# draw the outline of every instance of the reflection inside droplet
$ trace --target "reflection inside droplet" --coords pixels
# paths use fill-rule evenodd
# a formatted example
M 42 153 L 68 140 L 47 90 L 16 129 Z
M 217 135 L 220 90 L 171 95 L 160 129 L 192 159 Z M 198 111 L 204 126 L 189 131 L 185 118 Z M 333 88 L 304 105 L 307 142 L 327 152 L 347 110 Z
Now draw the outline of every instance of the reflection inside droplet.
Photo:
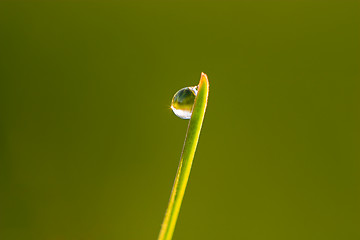
M 176 116 L 183 119 L 189 119 L 191 118 L 192 110 L 197 92 L 197 86 L 193 87 L 189 87 L 183 88 L 176 92 L 172 100 L 171 108 Z

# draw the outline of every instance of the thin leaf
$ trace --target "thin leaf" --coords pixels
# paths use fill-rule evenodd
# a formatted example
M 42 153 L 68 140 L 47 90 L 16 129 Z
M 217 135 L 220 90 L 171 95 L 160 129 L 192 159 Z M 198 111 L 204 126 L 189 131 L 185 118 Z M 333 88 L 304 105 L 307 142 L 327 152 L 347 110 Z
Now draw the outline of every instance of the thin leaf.
M 201 129 L 207 105 L 209 89 L 209 82 L 206 74 L 202 72 L 198 88 L 198 92 L 194 104 L 190 121 L 188 127 L 182 152 L 179 165 L 166 212 L 159 235 L 158 240 L 171 240 L 172 238 L 178 216 L 185 191 L 189 177 L 191 168 L 200 134 Z

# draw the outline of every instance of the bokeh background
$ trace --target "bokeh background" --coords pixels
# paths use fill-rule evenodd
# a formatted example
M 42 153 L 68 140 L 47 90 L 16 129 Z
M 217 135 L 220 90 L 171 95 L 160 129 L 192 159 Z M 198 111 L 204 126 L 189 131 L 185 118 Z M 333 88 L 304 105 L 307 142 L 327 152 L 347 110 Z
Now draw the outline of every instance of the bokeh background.
M 360 1 L 267 0 L 251 1 L 104 1 L 0 1 L 0 240 L 81 240 L 156 239 L 165 211 L 178 164 L 188 121 L 178 119 L 169 108 L 173 94 L 182 87 L 197 85 L 202 71 L 208 74 L 210 82 L 209 103 L 192 171 L 173 239 L 320 240 L 360 240 L 360 94 Z

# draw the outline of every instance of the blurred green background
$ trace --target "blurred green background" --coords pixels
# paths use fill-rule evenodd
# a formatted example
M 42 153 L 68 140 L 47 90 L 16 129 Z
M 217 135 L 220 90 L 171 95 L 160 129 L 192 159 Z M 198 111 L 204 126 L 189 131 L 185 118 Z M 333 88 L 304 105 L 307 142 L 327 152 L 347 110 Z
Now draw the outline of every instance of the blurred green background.
M 197 85 L 202 71 L 209 75 L 210 91 L 208 108 L 189 183 L 173 239 L 219 239 L 274 240 L 313 239 L 360 240 L 360 106 L 360 1 L 293 1 L 287 0 L 265 1 L 2 1 L 0 2 L 0 240 L 81 240 L 156 239 L 165 211 L 178 164 L 188 122 L 178 119 L 169 108 L 173 94 L 182 87 Z

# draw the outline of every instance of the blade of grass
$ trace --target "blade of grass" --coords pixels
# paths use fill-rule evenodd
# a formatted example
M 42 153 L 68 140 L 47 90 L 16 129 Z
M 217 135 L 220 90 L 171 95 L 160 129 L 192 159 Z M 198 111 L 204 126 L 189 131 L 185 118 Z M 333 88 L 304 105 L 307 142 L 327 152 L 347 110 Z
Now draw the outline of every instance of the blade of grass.
M 209 89 L 209 82 L 206 74 L 202 73 L 198 87 L 198 91 L 195 100 L 190 121 L 188 127 L 182 152 L 177 172 L 168 205 L 159 235 L 158 240 L 171 240 L 172 238 L 178 216 L 188 180 L 199 137 L 205 113 L 207 104 Z

